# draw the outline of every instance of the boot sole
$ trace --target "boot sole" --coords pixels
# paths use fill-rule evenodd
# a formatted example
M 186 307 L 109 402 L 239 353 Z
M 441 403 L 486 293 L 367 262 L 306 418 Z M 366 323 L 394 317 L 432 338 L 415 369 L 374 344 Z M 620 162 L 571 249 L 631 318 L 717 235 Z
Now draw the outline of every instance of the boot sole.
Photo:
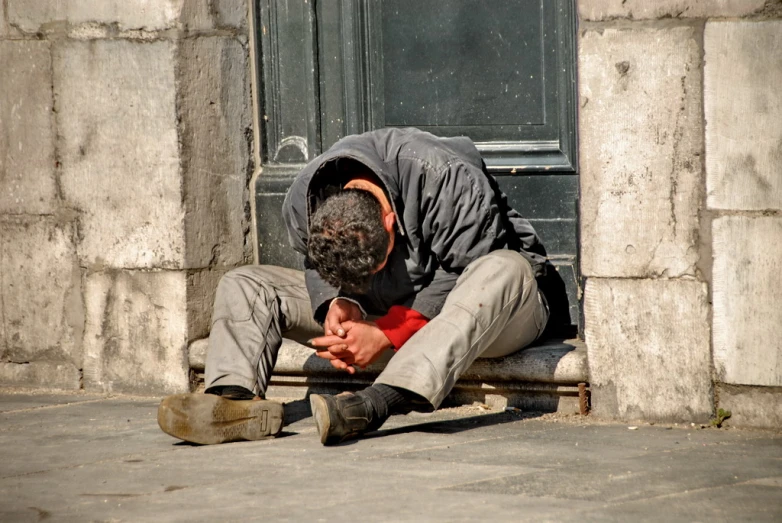
M 316 426 L 320 436 L 320 440 L 321 444 L 326 445 L 329 438 L 330 424 L 329 410 L 328 405 L 325 399 L 319 395 L 315 394 L 310 394 L 310 403 L 312 414 L 315 420 Z
M 283 426 L 284 416 L 282 403 L 264 400 L 231 400 L 210 394 L 180 394 L 167 397 L 161 401 L 158 411 L 158 424 L 165 433 L 182 440 L 200 444 L 215 444 L 247 440 L 251 441 L 259 440 L 279 434 Z

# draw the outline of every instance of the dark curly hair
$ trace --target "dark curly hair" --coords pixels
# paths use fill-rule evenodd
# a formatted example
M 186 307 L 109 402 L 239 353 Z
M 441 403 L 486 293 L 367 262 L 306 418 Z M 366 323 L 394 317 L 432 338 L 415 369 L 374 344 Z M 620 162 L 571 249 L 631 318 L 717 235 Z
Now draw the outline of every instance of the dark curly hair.
M 308 246 L 308 257 L 312 266 L 324 280 L 333 286 L 350 293 L 363 293 L 368 288 L 372 275 L 386 258 L 390 239 L 383 225 L 382 208 L 379 201 L 370 193 L 364 190 L 346 189 L 326 199 L 316 210 L 311 219 Z

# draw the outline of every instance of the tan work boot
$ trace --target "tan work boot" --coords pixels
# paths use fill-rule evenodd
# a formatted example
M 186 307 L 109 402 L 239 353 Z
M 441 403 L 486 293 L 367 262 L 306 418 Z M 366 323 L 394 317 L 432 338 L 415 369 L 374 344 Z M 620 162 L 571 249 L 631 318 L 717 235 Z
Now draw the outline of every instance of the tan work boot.
M 283 407 L 280 403 L 261 399 L 245 400 L 230 399 L 212 394 L 179 394 L 163 398 L 158 410 L 158 422 L 161 429 L 169 435 L 189 442 L 201 444 L 214 444 L 248 440 L 258 440 L 277 435 L 281 432 L 283 425 Z

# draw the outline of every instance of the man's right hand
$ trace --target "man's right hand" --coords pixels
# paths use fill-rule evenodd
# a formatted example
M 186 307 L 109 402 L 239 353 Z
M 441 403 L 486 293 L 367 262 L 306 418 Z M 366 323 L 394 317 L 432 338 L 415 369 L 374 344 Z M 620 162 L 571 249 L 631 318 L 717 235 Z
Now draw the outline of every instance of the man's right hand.
M 324 322 L 324 335 L 335 335 L 345 339 L 347 334 L 345 328 L 343 328 L 342 323 L 348 321 L 358 321 L 363 319 L 361 309 L 354 303 L 345 299 L 336 298 L 331 303 Z

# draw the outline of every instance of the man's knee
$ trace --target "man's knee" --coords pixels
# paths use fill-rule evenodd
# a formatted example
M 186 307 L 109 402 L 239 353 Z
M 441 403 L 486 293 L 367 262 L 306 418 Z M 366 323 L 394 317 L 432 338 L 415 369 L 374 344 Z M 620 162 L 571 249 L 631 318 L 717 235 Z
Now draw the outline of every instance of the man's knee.
M 271 294 L 266 273 L 258 266 L 247 265 L 233 269 L 221 278 L 216 291 L 213 322 L 222 319 L 231 319 L 237 321 L 243 321 L 249 319 L 258 296 L 269 299 Z
M 271 287 L 276 282 L 288 282 L 294 278 L 297 271 L 285 268 L 267 265 L 246 265 L 231 270 L 222 277 L 218 286 L 228 287 L 232 289 L 243 288 L 248 288 L 255 289 L 259 287 Z
M 234 293 L 243 289 L 254 289 L 263 285 L 264 281 L 263 274 L 258 270 L 259 266 L 248 266 L 239 267 L 231 270 L 222 277 L 218 285 L 218 294 L 222 292 L 227 292 Z
M 512 288 L 520 288 L 527 283 L 534 280 L 534 274 L 531 265 L 527 259 L 517 252 L 509 250 L 497 250 L 481 257 L 468 266 L 467 272 L 472 272 L 474 277 Z

